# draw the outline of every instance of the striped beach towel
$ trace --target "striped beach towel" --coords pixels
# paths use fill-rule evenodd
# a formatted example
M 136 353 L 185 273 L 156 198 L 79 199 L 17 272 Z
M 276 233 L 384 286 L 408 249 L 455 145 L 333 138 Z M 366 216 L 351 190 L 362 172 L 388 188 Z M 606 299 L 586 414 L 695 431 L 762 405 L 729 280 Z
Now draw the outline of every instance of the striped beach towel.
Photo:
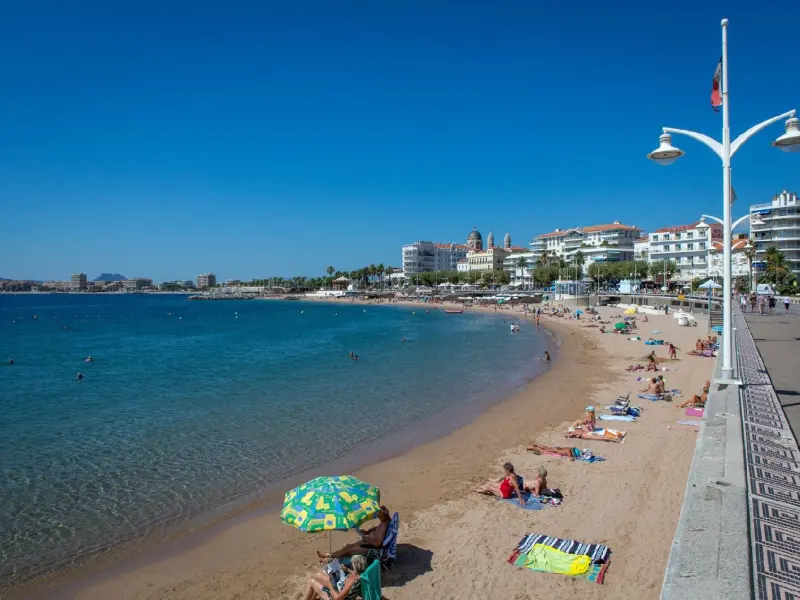
M 535 544 L 541 544 L 555 548 L 563 552 L 568 554 L 589 556 L 593 564 L 600 564 L 608 562 L 611 552 L 607 546 L 599 544 L 591 544 L 534 533 L 530 533 L 523 537 L 508 562 L 513 564 L 518 554 L 526 554 L 532 549 Z

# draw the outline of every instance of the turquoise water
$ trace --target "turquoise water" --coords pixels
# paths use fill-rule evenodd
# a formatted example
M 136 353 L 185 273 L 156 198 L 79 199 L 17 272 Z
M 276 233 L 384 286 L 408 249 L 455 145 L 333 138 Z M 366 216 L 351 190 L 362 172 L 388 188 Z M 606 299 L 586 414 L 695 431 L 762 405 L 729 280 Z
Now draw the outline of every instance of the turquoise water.
M 0 295 L 0 583 L 11 585 L 76 562 L 96 552 L 172 527 L 251 495 L 287 477 L 355 453 L 359 448 L 397 431 L 411 432 L 437 415 L 480 406 L 503 397 L 537 374 L 544 364 L 537 360 L 550 338 L 528 326 L 514 336 L 502 319 L 481 315 L 447 315 L 437 310 L 382 307 L 295 302 L 237 301 L 191 302 L 180 296 L 82 295 Z M 348 359 L 350 350 L 360 355 L 359 362 Z

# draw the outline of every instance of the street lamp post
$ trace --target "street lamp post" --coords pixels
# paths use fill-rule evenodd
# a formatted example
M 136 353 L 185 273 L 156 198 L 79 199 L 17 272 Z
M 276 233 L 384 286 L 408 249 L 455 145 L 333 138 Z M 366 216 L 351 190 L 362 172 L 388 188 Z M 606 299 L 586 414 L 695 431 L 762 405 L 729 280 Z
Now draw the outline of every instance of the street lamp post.
M 754 135 L 774 123 L 786 118 L 785 133 L 774 141 L 773 145 L 783 151 L 791 152 L 800 151 L 800 120 L 795 117 L 796 111 L 792 110 L 757 124 L 743 133 L 732 142 L 730 138 L 729 121 L 727 36 L 728 19 L 723 19 L 721 23 L 722 31 L 722 79 L 721 84 L 722 114 L 722 142 L 718 141 L 706 135 L 688 130 L 669 128 L 663 128 L 659 148 L 646 156 L 662 165 L 669 165 L 686 153 L 672 145 L 671 134 L 682 134 L 704 144 L 717 154 L 722 161 L 723 171 L 723 219 L 719 222 L 723 223 L 723 330 L 722 349 L 723 353 L 722 380 L 733 384 L 733 362 L 731 276 L 731 205 L 730 201 L 731 189 L 731 159 L 743 144 Z

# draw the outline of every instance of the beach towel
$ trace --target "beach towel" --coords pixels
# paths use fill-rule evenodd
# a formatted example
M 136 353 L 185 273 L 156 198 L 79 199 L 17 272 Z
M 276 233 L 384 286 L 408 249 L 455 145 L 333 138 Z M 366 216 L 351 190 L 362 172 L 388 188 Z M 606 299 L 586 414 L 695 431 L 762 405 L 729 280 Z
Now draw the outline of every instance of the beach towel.
M 610 559 L 611 551 L 607 546 L 600 544 L 592 544 L 535 533 L 531 533 L 524 536 L 518 545 L 512 557 L 519 553 L 526 553 L 537 544 L 543 544 L 557 549 L 568 554 L 581 555 L 586 555 L 590 557 L 592 563 L 599 564 L 606 562 Z M 508 562 L 513 562 L 510 558 Z
M 540 510 L 549 505 L 552 506 L 556 506 L 560 505 L 563 499 L 559 490 L 554 490 L 558 493 L 558 497 L 554 497 L 551 495 L 542 495 L 536 496 L 528 492 L 523 493 L 524 506 L 522 506 L 516 496 L 506 499 L 497 498 L 502 502 L 509 503 L 525 510 Z
M 635 422 L 636 418 L 632 416 L 626 415 L 615 415 L 599 415 L 598 419 L 605 421 L 614 421 L 631 422 Z
M 687 416 L 702 417 L 704 416 L 704 409 L 700 408 L 687 408 L 685 412 L 686 417 Z
M 679 420 L 676 424 L 694 427 L 699 427 L 702 423 L 701 421 L 685 420 Z
M 657 394 L 638 394 L 637 397 L 641 399 L 644 399 L 654 401 L 664 400 L 666 396 L 667 395 Z
M 532 570 L 568 574 L 599 584 L 603 583 L 604 576 L 609 564 L 611 551 L 607 546 L 596 544 L 587 544 L 580 542 L 532 533 L 525 536 L 508 559 L 509 563 Z M 586 558 L 574 560 L 567 559 L 561 554 Z M 562 554 L 549 553 L 541 547 L 554 549 Z M 528 556 L 533 550 L 533 559 Z M 584 572 L 587 558 L 589 563 Z

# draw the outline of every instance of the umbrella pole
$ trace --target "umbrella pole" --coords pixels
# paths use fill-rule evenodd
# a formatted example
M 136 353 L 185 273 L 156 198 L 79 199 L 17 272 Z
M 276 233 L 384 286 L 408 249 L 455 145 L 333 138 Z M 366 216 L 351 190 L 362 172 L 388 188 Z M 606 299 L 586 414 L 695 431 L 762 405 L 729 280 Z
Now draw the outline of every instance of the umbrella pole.
M 329 557 L 332 553 L 332 531 L 329 531 Z

